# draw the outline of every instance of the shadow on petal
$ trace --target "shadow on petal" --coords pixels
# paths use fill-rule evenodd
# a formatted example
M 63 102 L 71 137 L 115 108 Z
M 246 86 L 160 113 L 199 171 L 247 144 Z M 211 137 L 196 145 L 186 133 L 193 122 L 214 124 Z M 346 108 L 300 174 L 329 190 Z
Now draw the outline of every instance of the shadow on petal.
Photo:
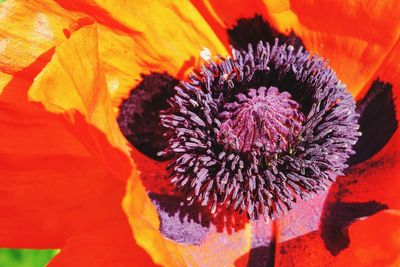
M 227 209 L 218 208 L 215 214 L 211 214 L 209 208 L 205 208 L 200 205 L 195 203 L 189 206 L 184 198 L 178 194 L 174 196 L 160 195 L 151 193 L 149 195 L 157 209 L 159 213 L 161 223 L 160 228 L 161 232 L 166 236 L 178 242 L 193 244 L 200 244 L 200 242 L 210 228 L 215 228 L 217 232 L 222 232 L 226 231 L 229 235 L 243 229 L 248 220 L 244 214 L 241 215 L 231 209 Z

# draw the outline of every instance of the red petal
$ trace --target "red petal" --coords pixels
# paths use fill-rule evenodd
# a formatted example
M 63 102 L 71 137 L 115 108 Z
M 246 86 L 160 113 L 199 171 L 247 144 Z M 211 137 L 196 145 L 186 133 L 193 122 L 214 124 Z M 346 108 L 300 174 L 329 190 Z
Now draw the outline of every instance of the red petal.
M 339 253 L 335 258 L 325 247 L 319 231 L 316 231 L 289 241 L 278 245 L 276 249 L 277 253 L 275 258 L 277 266 L 331 266 L 335 267 L 344 266 L 398 266 L 400 263 L 400 215 L 399 211 L 382 211 L 368 218 L 358 220 L 349 227 L 350 242 L 349 247 Z
M 7 247 L 61 247 L 68 237 L 98 227 L 104 227 L 116 221 L 127 221 L 121 209 L 121 200 L 125 190 L 125 181 L 131 173 L 132 167 L 129 157 L 124 152 L 125 148 L 116 133 L 117 125 L 112 119 L 111 101 L 107 95 L 102 74 L 98 69 L 97 52 L 95 26 L 89 25 L 72 34 L 71 38 L 60 46 L 50 62 L 36 79 L 28 93 L 41 103 L 33 103 L 26 100 L 27 91 L 32 79 L 52 53 L 47 54 L 21 72 L 6 87 L 0 99 L 0 185 L 1 196 L 0 201 L 0 245 Z M 57 115 L 49 112 L 44 108 L 58 111 Z
M 125 220 L 120 204 L 124 191 L 124 183 L 113 176 L 108 169 L 104 166 L 72 135 L 65 129 L 62 116 L 48 114 L 40 104 L 32 104 L 28 106 L 2 103 L 0 105 L 0 163 L 1 167 L 0 172 L 0 245 L 4 247 L 61 247 L 67 237 L 83 231 L 90 230 L 99 225 L 107 224 L 114 220 Z M 86 125 L 96 137 L 99 143 L 107 144 L 106 136 L 92 126 Z M 114 154 L 121 153 L 108 145 L 107 149 L 114 150 Z M 75 119 L 82 120 L 77 115 Z
M 79 235 L 69 238 L 59 254 L 57 254 L 49 264 L 48 267 L 79 267 L 83 266 L 87 267 L 110 266 L 116 267 L 137 266 L 157 266 L 143 249 L 138 246 L 132 238 L 132 234 L 127 223 L 121 223 L 83 233 Z
M 334 257 L 325 248 L 324 243 L 320 235 L 319 231 L 315 231 L 307 234 L 294 239 L 288 241 L 284 243 L 278 243 L 276 247 L 275 262 L 276 266 L 291 266 L 302 267 L 325 266 L 335 266 L 331 264 L 334 260 Z
M 400 211 L 390 210 L 380 212 L 375 215 L 363 220 L 360 220 L 351 225 L 349 229 L 349 233 L 351 242 L 348 249 L 344 250 L 338 257 L 338 261 L 337 266 L 341 266 L 349 264 L 348 266 L 400 266 Z
M 382 150 L 366 162 L 359 164 L 351 168 L 349 173 L 346 177 L 339 179 L 335 190 L 339 193 L 340 199 L 345 202 L 359 202 L 376 201 L 387 205 L 391 208 L 400 208 L 400 195 L 399 191 L 400 185 L 400 134 L 398 129 Z M 378 77 L 383 80 L 392 84 L 393 88 L 393 95 L 398 108 L 398 98 L 400 95 L 400 83 L 398 79 L 400 72 L 400 68 L 398 62 L 400 55 L 400 43 L 398 40 L 397 43 L 387 56 L 373 76 L 371 81 Z M 400 118 L 399 112 L 397 112 L 397 120 Z

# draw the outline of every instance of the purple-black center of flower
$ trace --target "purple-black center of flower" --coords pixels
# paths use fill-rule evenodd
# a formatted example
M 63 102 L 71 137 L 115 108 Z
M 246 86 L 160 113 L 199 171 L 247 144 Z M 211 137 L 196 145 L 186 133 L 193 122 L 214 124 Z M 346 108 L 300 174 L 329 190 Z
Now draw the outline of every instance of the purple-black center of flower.
M 166 129 L 165 136 L 169 145 L 158 155 L 172 157 L 172 161 L 169 167 L 172 183 L 187 196 L 189 203 L 197 201 L 215 211 L 218 205 L 227 207 L 231 206 L 240 211 L 245 211 L 250 219 L 255 219 L 261 216 L 273 218 L 280 213 L 290 209 L 298 197 L 305 198 L 320 190 L 326 189 L 329 185 L 347 166 L 346 161 L 353 152 L 352 148 L 359 136 L 358 116 L 355 111 L 355 102 L 344 86 L 323 60 L 316 56 L 312 56 L 301 47 L 296 50 L 291 46 L 280 45 L 276 39 L 275 44 L 259 43 L 254 51 L 250 44 L 247 50 L 233 50 L 233 57 L 221 58 L 219 64 L 210 59 L 201 69 L 190 74 L 187 81 L 182 81 L 175 87 L 176 93 L 169 101 L 170 108 L 161 112 L 161 123 Z

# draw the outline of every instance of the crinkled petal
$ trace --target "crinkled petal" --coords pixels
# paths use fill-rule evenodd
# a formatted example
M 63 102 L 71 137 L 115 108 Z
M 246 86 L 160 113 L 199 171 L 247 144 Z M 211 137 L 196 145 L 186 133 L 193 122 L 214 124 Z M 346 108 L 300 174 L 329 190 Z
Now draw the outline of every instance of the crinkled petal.
M 0 4 L 0 22 L 2 26 L 0 29 L 0 71 L 12 75 L 20 71 L 25 68 L 37 59 L 40 55 L 65 39 L 63 29 L 68 27 L 68 25 L 78 18 L 77 14 L 65 12 L 55 4 L 49 1 L 27 1 L 9 0 Z
M 55 113 L 60 113 L 77 112 L 85 117 L 88 122 L 106 134 L 109 142 L 115 147 L 117 147 L 128 153 L 128 149 L 125 145 L 125 140 L 120 132 L 114 117 L 109 94 L 99 62 L 98 52 L 97 33 L 96 26 L 92 24 L 81 29 L 68 40 L 57 47 L 55 54 L 50 62 L 36 78 L 29 91 L 29 97 L 35 101 L 41 102 L 48 111 Z M 125 162 L 120 160 L 102 146 L 96 139 L 96 135 L 92 134 L 90 128 L 85 129 L 85 125 L 78 125 L 82 123 L 78 119 L 71 125 L 65 125 L 83 144 L 86 148 L 106 166 L 113 167 L 112 171 L 115 171 L 117 177 L 128 177 L 130 169 L 125 166 L 118 166 L 119 162 Z M 83 126 L 80 128 L 75 126 Z
M 61 247 L 69 237 L 75 235 L 120 221 L 127 222 L 121 208 L 121 202 L 125 188 L 125 182 L 131 174 L 132 165 L 128 155 L 124 152 L 125 147 L 109 129 L 117 127 L 116 123 L 106 116 L 112 117 L 111 101 L 106 92 L 105 86 L 100 83 L 94 83 L 93 80 L 105 81 L 99 68 L 96 53 L 83 49 L 88 43 L 96 43 L 96 34 L 95 25 L 89 25 L 76 32 L 55 51 L 50 51 L 19 73 L 34 77 L 45 59 L 50 61 L 34 81 L 27 78 L 21 80 L 18 75 L 7 84 L 0 99 L 0 163 L 2 167 L 0 171 L 0 217 L 0 244 L 4 247 L 33 247 L 38 248 Z M 77 67 L 68 69 L 68 63 L 62 62 L 66 52 L 70 62 Z M 79 77 L 87 75 L 86 83 L 70 85 L 72 81 L 80 83 Z M 51 79 L 56 74 L 66 82 L 61 84 Z M 67 96 L 56 95 L 58 90 L 67 90 L 71 93 Z M 97 92 L 98 97 L 89 97 L 86 91 L 91 85 L 90 92 Z M 80 57 L 78 45 L 86 52 L 85 57 Z M 27 93 L 38 102 L 27 102 Z M 16 102 L 10 102 L 14 96 L 21 98 Z M 105 162 L 105 155 L 115 160 Z M 61 63 L 66 63 L 61 71 Z M 28 93 L 30 82 L 33 83 Z
M 0 31 L 0 71 L 10 74 L 14 74 L 32 63 L 39 55 L 63 41 L 69 25 L 79 18 L 91 16 L 99 23 L 99 56 L 105 71 L 106 80 L 115 107 L 119 106 L 122 97 L 126 97 L 129 91 L 138 82 L 141 73 L 148 73 L 152 71 L 167 71 L 172 74 L 182 76 L 185 70 L 192 66 L 184 64 L 198 58 L 199 53 L 203 47 L 207 47 L 215 54 L 226 54 L 225 48 L 204 19 L 190 2 L 177 0 L 167 3 L 163 1 L 153 1 L 107 3 L 107 1 L 36 1 L 22 2 L 14 0 L 9 0 L 0 5 L 0 22 L 7 27 L 2 27 Z
M 133 86 L 140 78 L 141 73 L 150 73 L 150 71 L 166 71 L 172 75 L 183 78 L 184 68 L 192 67 L 184 63 L 198 58 L 203 47 L 207 47 L 215 54 L 219 53 L 225 55 L 226 51 L 220 40 L 194 6 L 188 1 L 177 0 L 165 2 L 160 0 L 156 1 L 133 1 L 112 2 L 99 0 L 95 1 L 71 1 L 57 0 L 56 2 L 66 9 L 72 11 L 80 11 L 92 16 L 101 24 L 114 30 L 114 33 L 100 31 L 100 54 L 105 60 L 110 61 L 110 72 L 105 72 L 116 106 L 120 103 L 121 97 L 126 97 Z M 123 71 L 122 76 L 117 73 L 113 74 L 112 69 L 115 65 Z M 123 79 L 127 79 L 130 75 L 130 84 L 126 83 Z M 129 36 L 130 40 L 125 37 Z

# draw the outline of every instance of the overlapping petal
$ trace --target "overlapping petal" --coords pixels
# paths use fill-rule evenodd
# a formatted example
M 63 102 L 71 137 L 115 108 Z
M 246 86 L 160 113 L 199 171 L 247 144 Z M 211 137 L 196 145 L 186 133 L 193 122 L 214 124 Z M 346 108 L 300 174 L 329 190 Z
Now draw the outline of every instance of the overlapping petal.
M 127 2 L 109 3 L 105 1 L 31 1 L 27 3 L 14 0 L 10 0 L 3 3 L 0 7 L 0 17 L 3 25 L 10 25 L 0 29 L 0 70 L 5 73 L 14 74 L 30 64 L 40 55 L 64 39 L 65 29 L 74 21 L 82 17 L 91 16 L 99 23 L 99 56 L 104 68 L 107 84 L 112 96 L 114 106 L 118 106 L 121 100 L 138 81 L 142 73 L 148 73 L 152 71 L 167 71 L 174 75 L 181 75 L 190 67 L 184 62 L 193 62 L 203 47 L 207 47 L 214 53 L 226 54 L 224 47 L 215 34 L 192 4 L 186 1 L 158 2 Z
M 55 113 L 62 113 L 71 116 L 75 124 L 65 126 L 83 143 L 86 148 L 106 166 L 113 168 L 112 171 L 116 171 L 116 177 L 128 177 L 130 173 L 129 167 L 124 166 L 112 167 L 125 160 L 118 160 L 122 157 L 117 155 L 111 151 L 107 150 L 105 146 L 96 139 L 96 135 L 91 133 L 91 129 L 85 129 L 83 123 L 78 119 L 73 119 L 74 115 L 71 111 L 82 116 L 91 124 L 104 133 L 111 145 L 120 148 L 123 152 L 129 153 L 125 141 L 117 126 L 115 121 L 109 94 L 104 77 L 99 63 L 97 33 L 97 28 L 93 26 L 94 20 L 91 25 L 80 29 L 78 34 L 73 34 L 68 41 L 63 43 L 56 48 L 56 52 L 51 61 L 41 72 L 36 78 L 28 93 L 29 97 L 34 101 L 41 102 L 48 111 Z
M 0 18 L 2 26 L 0 29 L 1 50 L 0 48 L 0 68 L 1 72 L 13 75 L 25 68 L 33 62 L 42 54 L 64 39 L 63 29 L 68 27 L 78 17 L 76 13 L 65 13 L 55 4 L 49 1 L 41 2 L 32 1 L 26 2 L 12 0 L 3 2 L 0 6 Z
M 92 23 L 75 32 L 55 49 L 50 50 L 29 66 L 19 72 L 29 76 L 22 80 L 18 75 L 7 84 L 0 99 L 1 134 L 0 162 L 1 196 L 0 201 L 1 219 L 0 244 L 7 247 L 56 248 L 66 245 L 66 249 L 57 258 L 54 266 L 81 266 L 74 258 L 62 256 L 78 250 L 81 242 L 94 242 L 90 235 L 100 235 L 104 242 L 91 243 L 91 257 L 87 258 L 87 266 L 96 266 L 96 263 L 119 260 L 123 266 L 129 265 L 133 255 L 139 255 L 146 265 L 153 265 L 152 259 L 132 240 L 126 218 L 121 208 L 121 203 L 125 190 L 125 181 L 134 174 L 131 161 L 126 151 L 126 147 L 115 121 L 110 98 L 98 59 L 96 26 Z M 129 248 L 130 251 L 110 250 L 105 240 L 113 240 L 119 236 L 130 238 L 120 238 L 114 243 Z M 20 98 L 18 102 L 10 102 L 14 97 Z M 43 69 L 43 61 L 50 61 Z M 106 248 L 109 253 L 100 255 Z

